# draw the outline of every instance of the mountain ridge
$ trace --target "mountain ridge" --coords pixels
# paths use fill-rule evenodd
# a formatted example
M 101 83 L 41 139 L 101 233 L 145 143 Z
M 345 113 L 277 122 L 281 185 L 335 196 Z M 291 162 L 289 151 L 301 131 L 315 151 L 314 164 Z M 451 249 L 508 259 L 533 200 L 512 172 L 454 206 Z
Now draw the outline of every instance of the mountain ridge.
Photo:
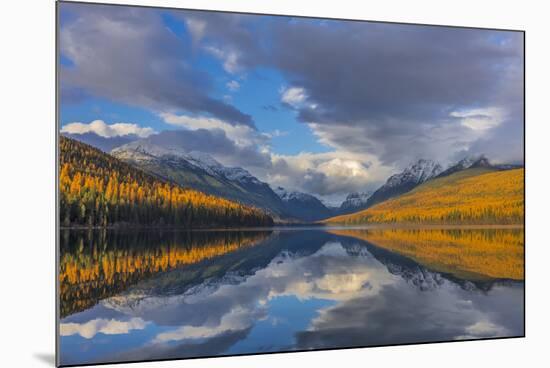
M 286 210 L 289 215 L 306 221 L 317 221 L 331 216 L 334 213 L 328 208 L 316 197 L 310 194 L 296 191 L 288 191 L 279 186 L 274 189 L 274 191 L 286 205 Z
M 410 165 L 401 172 L 390 176 L 383 185 L 373 192 L 373 193 L 367 200 L 362 209 L 369 208 L 376 204 L 410 191 L 419 185 L 439 175 L 443 170 L 442 166 L 438 163 L 432 160 L 420 159 L 411 165 Z
M 276 217 L 283 217 L 287 216 L 284 203 L 268 184 L 261 181 L 244 169 L 237 167 L 225 167 L 209 155 L 201 152 L 163 147 L 140 140 L 116 148 L 111 151 L 112 155 L 144 170 L 174 181 L 181 185 L 257 207 L 267 210 Z

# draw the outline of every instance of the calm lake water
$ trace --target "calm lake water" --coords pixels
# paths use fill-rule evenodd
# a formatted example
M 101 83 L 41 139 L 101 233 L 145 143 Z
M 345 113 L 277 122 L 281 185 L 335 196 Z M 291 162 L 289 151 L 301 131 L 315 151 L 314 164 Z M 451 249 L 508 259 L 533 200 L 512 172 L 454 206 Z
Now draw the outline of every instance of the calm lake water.
M 60 285 L 61 301 L 60 348 L 61 364 L 77 364 L 239 354 L 497 337 L 524 335 L 523 229 L 489 229 L 371 230 L 335 228 L 243 231 L 61 231 Z

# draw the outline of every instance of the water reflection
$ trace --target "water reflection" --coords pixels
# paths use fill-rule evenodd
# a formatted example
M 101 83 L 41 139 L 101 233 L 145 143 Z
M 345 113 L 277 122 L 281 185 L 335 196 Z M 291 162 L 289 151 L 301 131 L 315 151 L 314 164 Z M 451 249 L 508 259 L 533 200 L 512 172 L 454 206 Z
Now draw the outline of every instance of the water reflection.
M 159 359 L 354 346 L 360 346 L 518 335 L 523 335 L 523 283 L 503 278 L 489 277 L 486 272 L 482 278 L 461 277 L 461 272 L 441 272 L 380 244 L 381 233 L 374 234 L 379 244 L 366 240 L 364 234 L 339 233 L 316 230 L 267 232 L 219 232 L 215 235 L 205 232 L 212 242 L 192 243 L 190 235 L 170 235 L 170 240 L 176 237 L 186 245 L 179 248 L 212 255 L 156 269 L 148 258 L 161 259 L 171 252 L 160 251 L 158 239 L 166 239 L 157 234 L 147 234 L 149 244 L 138 251 L 130 239 L 124 252 L 117 250 L 124 241 L 117 237 L 117 248 L 111 252 L 124 259 L 142 259 L 130 264 L 149 265 L 134 268 L 144 276 L 102 297 L 100 302 L 65 317 L 61 322 L 61 359 L 63 364 Z M 94 270 L 94 262 L 115 257 L 108 252 L 100 256 L 99 244 L 88 266 Z M 76 234 L 68 244 L 77 244 L 82 234 Z M 209 252 L 223 243 L 225 252 Z M 420 242 L 430 236 L 421 232 L 417 235 Z M 466 231 L 463 238 L 478 236 Z M 232 249 L 229 245 L 234 242 L 240 244 Z M 395 239 L 395 234 L 388 233 L 388 238 Z M 86 246 L 76 254 L 85 253 Z
M 249 232 L 200 232 L 189 232 L 167 231 L 161 232 L 139 231 L 72 231 L 66 230 L 61 233 L 60 255 L 60 308 L 62 317 L 89 307 L 106 297 L 114 295 L 141 280 L 146 279 L 158 273 L 176 268 L 183 265 L 193 264 L 244 248 L 256 245 L 271 234 L 267 231 Z
M 454 229 L 436 228 L 434 229 L 340 229 L 330 230 L 335 234 L 350 236 L 370 242 L 396 253 L 404 255 L 440 272 L 450 273 L 462 278 L 478 280 L 497 278 L 504 278 L 516 280 L 524 280 L 524 228 Z

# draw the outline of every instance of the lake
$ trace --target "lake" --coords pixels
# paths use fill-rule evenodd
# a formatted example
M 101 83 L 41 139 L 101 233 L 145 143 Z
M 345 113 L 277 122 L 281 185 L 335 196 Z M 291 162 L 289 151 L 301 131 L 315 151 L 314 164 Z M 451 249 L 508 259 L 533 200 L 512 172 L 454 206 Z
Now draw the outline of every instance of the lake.
M 179 358 L 380 345 L 519 336 L 524 336 L 524 268 L 523 264 L 524 230 L 520 228 L 476 228 L 374 229 L 333 227 L 329 228 L 296 228 L 219 231 L 62 230 L 60 242 L 60 355 L 62 365 Z

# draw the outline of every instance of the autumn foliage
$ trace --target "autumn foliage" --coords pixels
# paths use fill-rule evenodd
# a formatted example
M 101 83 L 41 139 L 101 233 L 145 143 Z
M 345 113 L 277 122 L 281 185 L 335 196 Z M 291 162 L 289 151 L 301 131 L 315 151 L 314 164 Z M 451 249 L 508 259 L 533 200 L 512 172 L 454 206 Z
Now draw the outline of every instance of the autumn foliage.
M 385 201 L 372 207 L 354 214 L 339 216 L 325 220 L 324 223 L 349 225 L 360 224 L 502 224 L 523 224 L 524 218 L 524 169 L 518 169 L 502 171 L 489 171 L 485 169 L 470 169 L 444 177 L 432 180 L 399 197 Z
M 142 232 L 116 233 L 103 230 L 87 231 L 64 230 L 61 234 L 61 251 L 59 273 L 60 297 L 60 307 L 61 317 L 89 308 L 102 299 L 118 294 L 138 282 L 154 276 L 158 273 L 194 264 L 257 245 L 268 236 L 270 232 L 214 231 L 188 231 L 163 233 L 146 231 Z
M 60 136 L 60 173 L 59 182 L 60 204 L 60 220 L 62 226 L 99 226 L 103 227 L 120 224 L 159 226 L 169 225 L 190 228 L 244 226 L 271 226 L 274 220 L 264 212 L 255 208 L 190 189 L 183 188 L 166 180 L 150 175 L 90 146 L 65 137 Z

